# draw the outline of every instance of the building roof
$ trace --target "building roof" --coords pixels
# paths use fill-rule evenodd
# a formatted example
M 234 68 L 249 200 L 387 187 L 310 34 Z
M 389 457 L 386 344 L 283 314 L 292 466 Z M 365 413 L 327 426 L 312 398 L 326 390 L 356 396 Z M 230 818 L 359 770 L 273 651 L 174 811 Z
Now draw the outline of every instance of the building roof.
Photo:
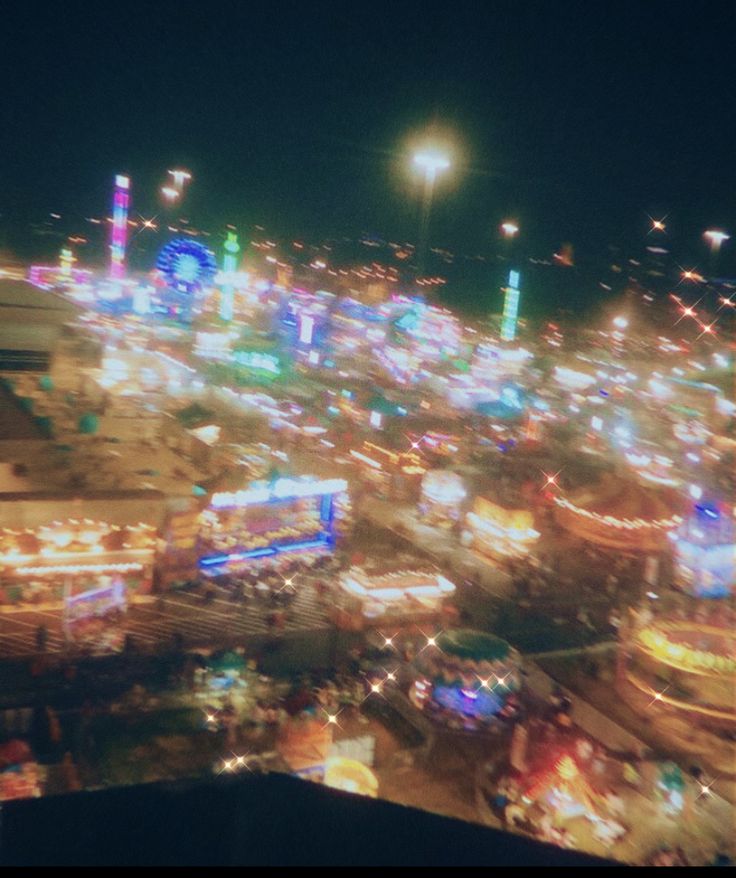
M 44 322 L 64 322 L 80 311 L 79 307 L 58 295 L 48 291 L 42 290 L 25 281 L 0 279 L 0 315 L 4 314 L 2 309 L 22 309 L 27 311 L 30 319 L 40 319 Z
M 207 782 L 162 783 L 9 802 L 3 804 L 3 841 L 0 858 L 3 865 L 28 866 L 249 866 L 471 866 L 606 866 L 614 863 L 519 836 L 371 798 L 342 793 L 314 783 L 272 773 L 267 775 L 224 776 Z

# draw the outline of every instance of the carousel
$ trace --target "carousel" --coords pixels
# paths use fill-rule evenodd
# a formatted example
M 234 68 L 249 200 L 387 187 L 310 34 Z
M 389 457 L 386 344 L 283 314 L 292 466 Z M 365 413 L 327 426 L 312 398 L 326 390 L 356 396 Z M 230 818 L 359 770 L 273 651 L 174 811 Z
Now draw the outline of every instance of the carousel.
M 631 610 L 628 624 L 622 627 L 619 651 L 619 682 L 624 695 L 639 694 L 632 702 L 636 707 L 657 704 L 675 709 L 706 725 L 736 725 L 736 637 L 733 632 L 736 619 L 733 607 L 720 600 L 721 606 L 706 609 L 690 599 L 684 599 L 678 606 L 663 607 L 655 614 L 648 608 Z
M 635 482 L 609 475 L 597 484 L 585 487 L 568 495 L 555 498 L 557 523 L 567 531 L 583 540 L 601 546 L 628 552 L 660 552 L 667 546 L 667 534 L 682 523 L 682 501 L 672 491 L 647 487 Z
M 421 652 L 416 660 L 416 677 L 410 691 L 410 698 L 414 705 L 434 719 L 456 729 L 477 730 L 492 723 L 500 715 L 505 715 L 511 710 L 521 688 L 521 655 L 503 639 L 482 632 L 464 629 L 459 629 L 442 633 L 431 640 L 427 648 Z
M 631 609 L 627 623 L 620 630 L 619 665 L 619 687 L 635 706 L 658 704 L 672 708 L 703 724 L 732 726 L 736 721 L 736 612 L 733 599 L 736 576 L 734 556 L 732 516 L 725 509 L 712 505 L 698 505 L 693 514 L 673 536 L 675 551 L 675 591 Z

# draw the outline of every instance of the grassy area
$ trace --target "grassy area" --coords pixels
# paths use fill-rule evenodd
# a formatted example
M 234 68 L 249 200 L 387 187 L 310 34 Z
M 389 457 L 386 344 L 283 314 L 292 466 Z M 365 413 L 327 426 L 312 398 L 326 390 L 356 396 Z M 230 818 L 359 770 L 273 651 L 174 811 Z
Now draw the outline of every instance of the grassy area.
M 513 604 L 504 604 L 498 609 L 493 622 L 494 632 L 508 641 L 523 652 L 543 652 L 580 647 L 594 642 L 599 639 L 593 632 L 576 622 L 565 621 L 561 624 L 555 624 L 550 614 L 523 608 Z
M 132 716 L 106 715 L 95 720 L 92 727 L 96 763 L 104 782 L 115 784 L 133 784 L 164 778 L 196 775 L 208 771 L 219 752 L 220 746 L 216 736 L 202 729 L 202 712 L 194 707 Z

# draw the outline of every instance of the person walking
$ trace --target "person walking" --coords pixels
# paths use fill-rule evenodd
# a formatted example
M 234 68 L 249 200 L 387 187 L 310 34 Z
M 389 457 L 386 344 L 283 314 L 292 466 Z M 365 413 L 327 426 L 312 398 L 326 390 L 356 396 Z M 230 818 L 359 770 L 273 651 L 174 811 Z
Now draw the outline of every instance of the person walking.
M 36 633 L 36 644 L 38 652 L 45 652 L 47 647 L 48 635 L 48 628 L 43 624 L 38 626 Z

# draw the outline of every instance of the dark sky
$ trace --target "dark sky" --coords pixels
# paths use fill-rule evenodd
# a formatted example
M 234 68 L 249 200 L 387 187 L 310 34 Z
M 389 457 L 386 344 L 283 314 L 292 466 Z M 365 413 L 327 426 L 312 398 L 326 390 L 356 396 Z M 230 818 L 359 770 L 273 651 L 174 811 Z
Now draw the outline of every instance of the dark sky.
M 644 234 L 649 214 L 665 215 L 682 248 L 696 252 L 700 233 L 708 224 L 736 230 L 736 4 L 729 2 L 682 3 L 653 0 L 594 2 L 499 0 L 436 3 L 184 2 L 30 3 L 4 9 L 0 45 L 3 92 L 0 107 L 0 211 L 8 224 L 51 211 L 100 215 L 109 202 L 111 175 L 121 170 L 132 174 L 136 207 L 155 211 L 155 193 L 169 167 L 182 164 L 195 174 L 185 211 L 202 224 L 262 222 L 276 231 L 310 236 L 371 231 L 396 239 L 412 239 L 416 228 L 418 187 L 407 171 L 407 137 L 429 125 L 454 133 L 462 152 L 457 172 L 439 188 L 433 220 L 433 242 L 472 251 L 488 246 L 498 222 L 507 214 L 517 216 L 530 242 L 542 249 L 568 239 L 583 249 Z

